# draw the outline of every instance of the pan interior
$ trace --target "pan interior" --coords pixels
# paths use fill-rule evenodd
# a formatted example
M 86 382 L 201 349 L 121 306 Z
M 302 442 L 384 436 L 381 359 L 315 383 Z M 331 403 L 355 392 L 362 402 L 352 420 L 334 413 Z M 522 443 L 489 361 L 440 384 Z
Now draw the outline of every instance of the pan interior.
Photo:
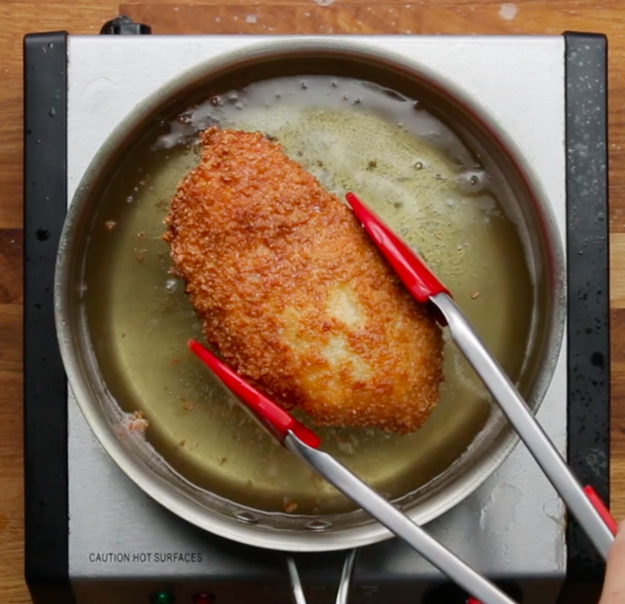
M 144 435 L 158 457 L 200 491 L 273 516 L 335 514 L 353 510 L 351 503 L 268 437 L 212 378 L 186 348 L 188 337 L 203 339 L 197 318 L 185 296 L 184 284 L 171 276 L 168 246 L 161 240 L 168 203 L 183 175 L 198 162 L 197 131 L 211 125 L 261 131 L 281 142 L 286 152 L 340 197 L 351 188 L 421 253 L 451 289 L 456 300 L 494 354 L 525 395 L 530 397 L 540 355 L 540 335 L 545 329 L 543 270 L 540 256 L 532 253 L 533 229 L 501 166 L 465 127 L 452 125 L 454 111 L 434 104 L 431 93 L 416 86 L 396 91 L 386 82 L 347 70 L 343 73 L 301 66 L 293 74 L 281 63 L 252 77 L 245 71 L 203 85 L 192 100 L 170 104 L 161 115 L 154 116 L 138 141 L 119 155 L 100 180 L 95 217 L 83 241 L 85 257 L 81 301 L 91 348 L 108 392 L 126 414 L 141 410 L 150 424 Z M 483 388 L 453 344 L 445 343 L 445 378 L 439 405 L 422 429 L 405 437 L 370 429 L 316 428 L 326 449 L 381 493 L 392 499 L 427 496 L 428 485 L 445 474 L 488 429 L 502 428 Z

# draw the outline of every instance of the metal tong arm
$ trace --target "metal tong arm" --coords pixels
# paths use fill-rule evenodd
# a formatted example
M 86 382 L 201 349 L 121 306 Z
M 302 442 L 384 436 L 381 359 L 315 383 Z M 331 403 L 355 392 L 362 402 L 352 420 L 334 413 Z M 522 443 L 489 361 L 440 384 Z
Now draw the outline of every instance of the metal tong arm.
M 452 337 L 505 414 L 541 468 L 579 522 L 601 555 L 606 559 L 613 540 L 614 523 L 604 509 L 603 515 L 609 517 L 604 520 L 600 511 L 596 509 L 508 377 L 499 365 L 491 356 L 478 336 L 453 300 L 449 291 L 418 256 L 352 193 L 346 193 L 347 201 L 373 242 L 387 260 L 413 297 L 421 303 L 432 303 L 449 327 Z
M 317 449 L 320 441 L 316 434 L 301 424 L 264 395 L 249 384 L 215 356 L 193 340 L 189 340 L 189 347 L 258 419 L 263 427 L 284 446 L 299 457 L 329 482 L 397 536 L 405 541 L 451 579 L 456 582 L 484 604 L 515 604 L 510 598 L 439 543 L 332 457 Z M 294 596 L 303 604 L 305 600 L 294 562 L 290 559 L 288 569 L 293 582 Z
M 432 296 L 432 301 L 444 315 L 453 339 L 483 382 L 558 493 L 579 522 L 603 558 L 607 559 L 608 552 L 614 540 L 614 535 L 595 507 L 586 495 L 582 487 L 565 462 L 553 443 L 546 434 L 521 396 L 501 367 L 489 353 L 479 337 L 461 311 L 448 294 L 443 292 Z
M 350 471 L 328 454 L 306 445 L 293 434 L 288 433 L 284 442 L 285 447 L 298 456 L 334 486 L 397 536 L 408 544 L 431 563 L 483 604 L 517 604 L 489 581 L 470 567 L 368 486 Z

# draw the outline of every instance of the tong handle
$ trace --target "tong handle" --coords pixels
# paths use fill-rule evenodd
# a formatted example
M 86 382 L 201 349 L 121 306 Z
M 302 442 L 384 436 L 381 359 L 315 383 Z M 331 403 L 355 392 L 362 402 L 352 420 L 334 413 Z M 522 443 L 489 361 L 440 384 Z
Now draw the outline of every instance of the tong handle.
M 612 534 L 616 536 L 618 530 L 618 526 L 616 521 L 605 504 L 601 499 L 592 486 L 587 485 L 583 488 L 584 492 L 593 506 L 597 511 Z
M 607 559 L 608 552 L 614 540 L 614 535 L 579 483 L 562 457 L 504 371 L 489 353 L 479 337 L 454 301 L 445 292 L 432 297 L 432 301 L 444 316 L 447 322 L 453 339 L 483 382 L 547 477 L 587 534 L 603 558 Z
M 583 490 L 592 504 L 600 515 L 612 533 L 616 535 L 618 527 L 616 522 L 610 513 L 607 507 L 595 491 L 592 486 L 586 486 Z M 472 597 L 468 597 L 466 604 L 483 604 Z

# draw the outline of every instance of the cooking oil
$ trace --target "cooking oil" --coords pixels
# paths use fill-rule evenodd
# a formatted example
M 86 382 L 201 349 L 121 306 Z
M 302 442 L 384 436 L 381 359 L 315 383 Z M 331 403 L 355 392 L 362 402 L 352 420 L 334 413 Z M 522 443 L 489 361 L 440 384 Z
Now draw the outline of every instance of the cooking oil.
M 146 438 L 167 463 L 196 486 L 242 505 L 274 513 L 303 514 L 335 513 L 352 509 L 352 504 L 259 428 L 186 348 L 188 338 L 203 340 L 199 322 L 185 295 L 184 284 L 170 275 L 169 247 L 161 240 L 168 204 L 181 178 L 198 162 L 197 133 L 210 126 L 259 131 L 282 144 L 286 153 L 318 178 L 326 188 L 341 198 L 352 189 L 425 258 L 444 282 L 496 358 L 515 381 L 521 381 L 534 330 L 535 287 L 532 261 L 528 258 L 525 225 L 510 211 L 512 194 L 493 162 L 416 100 L 370 82 L 352 78 L 314 75 L 269 79 L 214 95 L 160 124 L 124 158 L 103 195 L 86 254 L 84 299 L 92 346 L 107 387 L 125 413 L 141 411 L 148 422 Z M 386 497 L 395 500 L 430 482 L 459 458 L 483 428 L 493 410 L 486 393 L 458 350 L 447 340 L 445 347 L 445 377 L 439 404 L 422 429 L 404 437 L 372 429 L 317 428 L 300 415 L 322 437 L 323 447 Z

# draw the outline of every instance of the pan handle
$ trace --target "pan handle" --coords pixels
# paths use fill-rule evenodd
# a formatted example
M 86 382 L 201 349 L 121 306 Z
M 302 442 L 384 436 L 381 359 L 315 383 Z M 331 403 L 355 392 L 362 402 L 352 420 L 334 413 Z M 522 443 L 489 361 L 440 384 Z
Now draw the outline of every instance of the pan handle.
M 339 586 L 337 593 L 335 604 L 348 604 L 349 592 L 354 569 L 356 559 L 358 550 L 356 548 L 349 551 L 345 559 L 342 570 Z
M 338 589 L 335 604 L 348 604 L 349 592 L 358 549 L 352 549 L 347 553 L 343 566 Z M 307 604 L 297 566 L 293 556 L 287 555 L 286 559 L 288 572 L 292 588 L 293 604 Z
M 302 585 L 297 568 L 296 562 L 292 556 L 288 555 L 286 558 L 288 574 L 292 588 L 293 604 L 307 604 Z

